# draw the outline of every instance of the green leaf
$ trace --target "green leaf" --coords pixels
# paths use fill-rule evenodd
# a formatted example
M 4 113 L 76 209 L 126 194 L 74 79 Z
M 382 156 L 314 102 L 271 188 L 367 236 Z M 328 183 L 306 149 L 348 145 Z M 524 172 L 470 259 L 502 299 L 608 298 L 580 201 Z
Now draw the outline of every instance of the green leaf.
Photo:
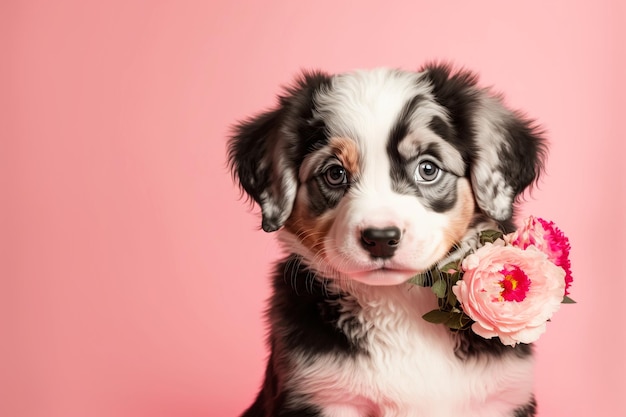
M 432 290 L 438 298 L 442 299 L 446 297 L 447 295 L 446 290 L 447 292 L 447 287 L 448 287 L 445 279 L 440 279 L 436 281 L 435 281 L 432 286 Z
M 576 304 L 576 301 L 571 298 L 567 296 L 564 296 L 562 303 L 565 304 Z
M 447 321 L 444 324 L 451 328 L 455 330 L 459 330 L 463 329 L 473 321 L 463 313 L 455 313 L 451 312 Z
M 420 273 L 411 278 L 408 282 L 412 284 L 420 286 L 425 287 L 427 283 L 429 280 L 426 274 L 427 273 Z
M 433 278 L 433 282 L 438 280 L 442 280 L 448 283 L 452 282 L 456 274 L 451 274 L 438 270 L 435 272 L 433 272 L 432 276 Z
M 433 310 L 423 315 L 423 319 L 431 323 L 436 324 L 442 324 L 454 330 L 461 330 L 467 328 L 468 325 L 472 323 L 472 320 L 462 312 L 453 312 L 438 310 Z
M 459 263 L 457 262 L 451 262 L 444 265 L 440 268 L 439 269 L 447 274 L 450 269 L 457 271 L 459 270 Z
M 423 315 L 423 319 L 431 323 L 438 324 L 443 324 L 447 322 L 450 318 L 450 312 L 443 311 L 436 309 L 438 310 L 433 310 Z
M 480 237 L 479 238 L 481 243 L 483 244 L 488 243 L 492 243 L 499 239 L 503 238 L 503 233 L 499 231 L 495 230 L 485 230 L 480 233 Z
M 457 303 L 457 298 L 453 291 L 451 290 L 450 290 L 447 295 L 447 302 L 450 307 L 455 307 Z

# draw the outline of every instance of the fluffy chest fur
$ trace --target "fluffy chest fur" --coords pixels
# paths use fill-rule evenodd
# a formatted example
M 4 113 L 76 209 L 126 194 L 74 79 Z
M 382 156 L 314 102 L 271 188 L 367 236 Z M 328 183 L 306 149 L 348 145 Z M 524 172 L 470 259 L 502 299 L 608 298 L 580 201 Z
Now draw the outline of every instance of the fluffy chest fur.
M 406 285 L 379 287 L 352 284 L 346 288 L 310 281 L 305 285 L 292 287 L 282 277 L 276 279 L 276 285 L 281 287 L 277 293 L 282 298 L 284 291 L 294 291 L 293 304 L 275 298 L 270 314 L 274 316 L 272 333 L 283 335 L 282 342 L 275 340 L 274 349 L 277 356 L 284 358 L 288 366 L 277 365 L 276 370 L 286 374 L 281 376 L 289 382 L 285 403 L 296 409 L 307 409 L 307 404 L 315 404 L 320 416 L 353 417 L 431 416 L 448 417 L 463 415 L 482 417 L 511 416 L 511 411 L 532 401 L 532 362 L 524 354 L 510 350 L 492 356 L 459 354 L 459 338 L 444 328 L 424 321 L 421 316 L 437 306 L 429 289 Z M 302 335 L 302 326 L 315 335 L 311 338 Z M 303 272 L 299 277 L 302 283 L 313 278 Z

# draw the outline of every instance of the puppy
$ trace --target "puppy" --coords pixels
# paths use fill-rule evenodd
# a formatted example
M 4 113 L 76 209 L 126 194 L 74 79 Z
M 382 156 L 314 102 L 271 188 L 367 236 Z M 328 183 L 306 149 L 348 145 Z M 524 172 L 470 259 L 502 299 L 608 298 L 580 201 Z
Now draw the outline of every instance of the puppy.
M 444 326 L 426 322 L 421 315 L 438 307 L 432 290 L 406 283 L 411 277 L 446 259 L 460 259 L 475 243 L 477 232 L 484 229 L 511 231 L 515 199 L 540 175 L 545 146 L 537 127 L 525 117 L 504 107 L 500 99 L 478 86 L 475 74 L 434 63 L 417 72 L 383 69 L 331 75 L 320 72 L 306 72 L 280 96 L 278 107 L 238 124 L 229 143 L 229 159 L 233 173 L 243 190 L 261 207 L 263 231 L 276 232 L 288 255 L 276 268 L 268 313 L 270 354 L 262 389 L 243 417 L 384 417 L 399 416 L 440 417 L 534 417 L 536 406 L 532 391 L 533 359 L 530 345 L 503 346 L 498 339 L 486 340 L 468 331 L 453 332 Z

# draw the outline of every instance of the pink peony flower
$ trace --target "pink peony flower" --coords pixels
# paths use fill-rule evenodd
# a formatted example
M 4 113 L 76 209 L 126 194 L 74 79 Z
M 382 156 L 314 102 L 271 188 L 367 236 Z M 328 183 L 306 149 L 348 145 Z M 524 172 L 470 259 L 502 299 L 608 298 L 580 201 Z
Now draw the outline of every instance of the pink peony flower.
M 565 287 L 565 270 L 552 262 L 546 254 L 533 247 L 529 247 L 525 250 L 512 246 L 504 246 L 504 241 L 500 240 L 493 244 L 488 243 L 464 259 L 462 266 L 464 272 L 463 277 L 452 289 L 459 301 L 464 312 L 473 320 L 472 329 L 475 333 L 485 338 L 499 337 L 503 344 L 513 346 L 519 343 L 530 343 L 536 341 L 546 329 L 546 323 L 559 308 L 561 304 Z
M 570 246 L 569 240 L 557 226 L 552 222 L 530 216 L 518 230 L 508 235 L 504 236 L 505 241 L 513 246 L 525 249 L 532 245 L 546 254 L 553 263 L 562 268 L 566 271 L 565 280 L 566 284 L 564 294 L 569 295 L 568 290 L 573 280 L 571 273 L 571 267 L 569 258 Z

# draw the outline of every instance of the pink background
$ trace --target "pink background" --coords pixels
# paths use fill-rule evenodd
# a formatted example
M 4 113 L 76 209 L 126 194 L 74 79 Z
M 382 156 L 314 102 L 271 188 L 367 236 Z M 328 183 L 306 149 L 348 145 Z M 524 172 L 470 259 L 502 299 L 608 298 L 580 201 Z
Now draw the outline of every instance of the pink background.
M 235 416 L 251 402 L 262 377 L 265 355 L 262 313 L 268 292 L 268 272 L 278 253 L 273 236 L 258 231 L 260 221 L 239 198 L 225 165 L 225 143 L 231 123 L 274 104 L 279 85 L 289 82 L 301 68 L 319 68 L 332 72 L 387 65 L 415 70 L 427 60 L 445 59 L 481 72 L 483 83 L 506 93 L 507 102 L 541 120 L 552 143 L 546 176 L 523 209 L 554 221 L 571 237 L 576 306 L 563 306 L 538 344 L 537 390 L 541 416 L 626 416 L 626 309 L 620 299 L 625 292 L 626 175 L 624 171 L 626 87 L 626 9 L 622 1 L 339 1 L 100 1 L 51 1 L 3 1 L 0 7 L 0 328 L 0 415 L 13 417 L 144 416 Z

